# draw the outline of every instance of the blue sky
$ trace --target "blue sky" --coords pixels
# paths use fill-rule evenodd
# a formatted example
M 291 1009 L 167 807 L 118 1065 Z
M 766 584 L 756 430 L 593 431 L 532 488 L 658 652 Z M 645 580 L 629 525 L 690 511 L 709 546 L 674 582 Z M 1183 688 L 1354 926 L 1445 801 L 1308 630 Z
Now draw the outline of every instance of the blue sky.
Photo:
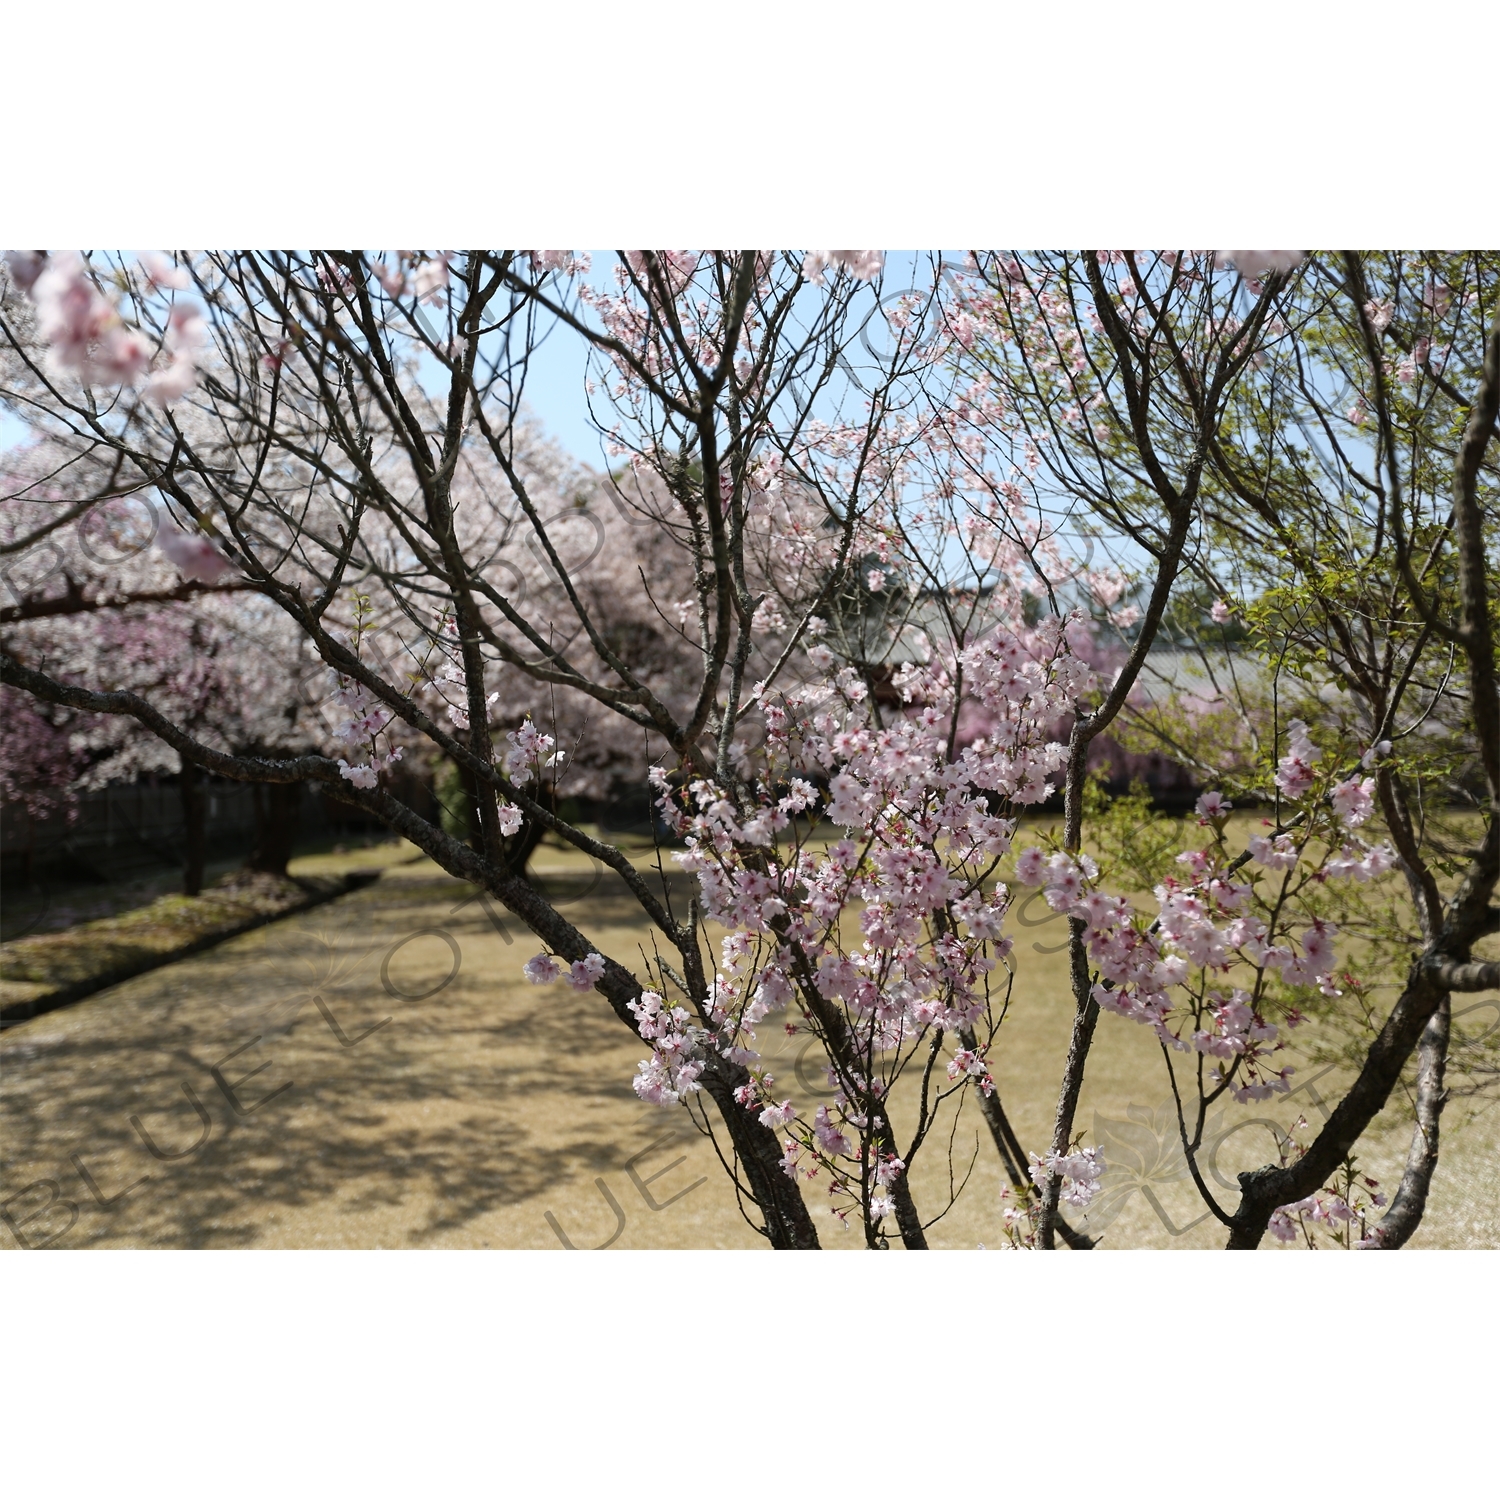
M 584 388 L 587 360 L 585 340 L 565 326 L 557 326 L 532 358 L 525 394 L 525 404 L 553 438 L 574 458 L 598 468 L 610 465 L 599 434 L 591 422 Z M 884 282 L 887 293 L 908 287 L 914 270 L 926 252 L 887 251 Z M 597 287 L 613 289 L 613 268 L 616 263 L 613 251 L 593 251 L 590 281 Z M 611 407 L 602 392 L 595 399 L 600 416 L 607 419 Z

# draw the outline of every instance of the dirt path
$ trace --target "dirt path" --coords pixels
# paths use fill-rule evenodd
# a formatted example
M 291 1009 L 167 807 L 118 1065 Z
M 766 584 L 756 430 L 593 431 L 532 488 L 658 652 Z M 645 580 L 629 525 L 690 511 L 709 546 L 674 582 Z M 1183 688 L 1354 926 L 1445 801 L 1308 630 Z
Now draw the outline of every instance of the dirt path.
M 14 1028 L 0 1039 L 0 1193 L 9 1222 L 0 1243 L 95 1247 L 561 1247 L 757 1247 L 710 1147 L 682 1114 L 641 1104 L 628 1083 L 644 1050 L 595 994 L 525 985 L 519 967 L 537 946 L 519 926 L 426 862 L 389 867 L 378 884 Z M 1104 1019 L 1080 1116 L 1111 1161 L 1110 1187 L 1095 1216 L 1110 1246 L 1217 1245 L 1221 1234 L 1211 1221 L 1177 1233 L 1202 1211 L 1171 1152 L 1171 1125 L 1129 1087 L 1154 1050 L 1142 1029 Z M 998 1076 L 1021 1140 L 1036 1150 L 1046 1134 L 1067 1024 L 1060 957 L 1022 943 L 1016 1000 Z M 1500 1134 L 1494 1109 L 1469 1119 L 1460 1103 L 1445 1120 L 1446 1154 L 1419 1244 L 1500 1246 Z M 553 851 L 541 870 L 588 930 L 627 963 L 646 934 L 623 890 Z M 938 1246 L 999 1245 L 1000 1168 L 982 1140 L 967 1193 L 930 1234 Z M 794 1098 L 814 1104 L 819 1083 L 791 1038 L 775 1033 L 774 1069 Z M 1237 1149 L 1263 1150 L 1265 1131 L 1248 1111 L 1233 1117 L 1220 1164 L 1231 1181 Z M 946 1173 L 934 1157 L 913 1173 L 918 1200 L 931 1213 L 945 1201 Z M 1389 1133 L 1370 1153 L 1376 1176 L 1405 1152 L 1405 1138 Z M 818 1206 L 809 1188 L 825 1245 L 855 1247 Z M 966 1115 L 957 1140 L 973 1151 L 974 1122 Z M 1313 1110 L 1310 1089 L 1281 1114 Z

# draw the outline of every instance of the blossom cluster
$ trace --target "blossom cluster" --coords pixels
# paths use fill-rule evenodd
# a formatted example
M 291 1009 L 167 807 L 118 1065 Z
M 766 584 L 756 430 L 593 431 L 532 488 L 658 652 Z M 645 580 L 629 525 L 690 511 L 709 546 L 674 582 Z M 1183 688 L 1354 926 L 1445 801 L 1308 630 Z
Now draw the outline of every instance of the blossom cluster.
M 520 787 L 542 781 L 545 771 L 557 776 L 568 759 L 567 751 L 556 748 L 556 737 L 539 730 L 528 713 L 517 729 L 505 732 L 506 749 L 500 759 L 500 767 L 513 785 Z M 466 674 L 458 653 L 458 631 L 451 616 L 441 622 L 436 641 L 439 664 L 423 685 L 441 699 L 451 722 L 459 731 L 467 731 L 471 726 Z M 524 813 L 512 803 L 502 803 L 499 809 L 500 832 L 509 838 L 524 825 Z M 491 710 L 501 695 L 498 689 L 487 696 L 484 707 Z
M 883 267 L 883 253 L 872 250 L 814 250 L 807 252 L 802 265 L 802 278 L 820 288 L 825 285 L 826 273 L 830 267 L 847 269 L 856 280 L 869 281 L 879 274 Z
M 522 967 L 525 977 L 533 984 L 546 985 L 563 976 L 574 990 L 587 990 L 593 987 L 603 975 L 605 966 L 601 955 L 593 952 L 567 966 L 544 952 L 535 956 Z
M 38 252 L 11 252 L 5 258 L 12 280 L 35 304 L 38 334 L 49 345 L 49 359 L 55 370 L 72 374 L 86 384 L 105 383 L 131 386 L 143 381 L 146 396 L 160 405 L 170 406 L 195 387 L 208 335 L 201 308 L 194 302 L 172 301 L 160 344 L 122 316 L 118 299 L 104 294 L 95 283 L 87 260 L 75 251 L 61 251 L 46 257 Z M 159 255 L 143 255 L 138 259 L 137 299 L 183 289 L 189 285 L 187 273 Z
M 381 752 L 381 738 L 393 723 L 394 715 L 374 698 L 363 683 L 334 672 L 332 701 L 340 711 L 333 731 L 335 738 L 346 742 L 368 756 L 367 760 L 351 762 L 343 757 L 338 758 L 341 777 L 357 787 L 368 789 L 377 786 L 379 772 L 402 759 L 402 747 L 387 745 L 385 752 Z
M 64 608 L 8 627 L 11 651 L 45 661 L 48 670 L 82 688 L 139 693 L 203 745 L 231 754 L 253 745 L 279 755 L 297 754 L 327 741 L 315 709 L 326 692 L 326 667 L 311 654 L 296 623 L 266 595 L 244 587 L 180 591 L 180 583 L 226 583 L 237 566 L 220 549 L 222 532 L 209 533 L 147 488 L 122 494 L 103 452 L 81 458 L 71 442 L 36 437 L 0 455 L 0 542 L 23 545 L 7 566 L 14 597 Z M 7 689 L 4 746 L 0 748 L 0 776 L 7 801 L 20 796 L 40 817 L 53 805 L 66 814 L 79 795 L 111 783 L 179 772 L 179 752 L 131 716 L 82 714 L 54 708 L 41 715 L 18 712 Z M 197 413 L 177 417 L 190 431 Z M 89 607 L 73 613 L 80 596 Z
M 1129 900 L 1097 889 L 1098 868 L 1088 856 L 1028 848 L 1016 860 L 1017 879 L 1042 888 L 1049 906 L 1085 923 L 1088 952 L 1098 972 L 1092 995 L 1102 1009 L 1150 1027 L 1164 1045 L 1178 1052 L 1196 1051 L 1219 1061 L 1208 1076 L 1241 1103 L 1288 1091 L 1293 1067 L 1268 1067 L 1268 1058 L 1283 1047 L 1278 1028 L 1260 1013 L 1272 975 L 1289 987 L 1310 986 L 1335 997 L 1336 924 L 1314 914 L 1294 924 L 1298 903 L 1286 899 L 1300 864 L 1309 877 L 1370 879 L 1390 869 L 1395 855 L 1387 844 L 1372 848 L 1354 838 L 1351 829 L 1369 815 L 1369 789 L 1345 782 L 1334 788 L 1330 800 L 1350 839 L 1314 862 L 1309 832 L 1299 842 L 1289 832 L 1250 836 L 1243 856 L 1232 858 L 1221 834 L 1231 805 L 1216 791 L 1198 800 L 1199 821 L 1214 825 L 1217 836 L 1205 847 L 1178 855 L 1184 876 L 1168 878 L 1154 888 L 1156 915 L 1148 920 Z M 1299 721 L 1276 774 L 1278 783 L 1310 799 L 1317 779 L 1308 770 L 1320 757 Z M 1247 976 L 1250 988 L 1226 982 L 1236 971 Z M 1253 865 L 1266 873 L 1240 878 L 1240 870 Z
M 213 544 L 206 536 L 183 531 L 172 525 L 163 523 L 159 529 L 154 543 L 187 580 L 212 584 L 233 569 L 233 565 Z
M 1382 1249 L 1383 1234 L 1380 1226 L 1367 1224 L 1368 1210 L 1385 1206 L 1387 1200 L 1384 1194 L 1372 1191 L 1367 1202 L 1363 1196 L 1350 1194 L 1346 1185 L 1344 1192 L 1329 1188 L 1276 1209 L 1269 1220 L 1268 1230 L 1272 1237 L 1283 1243 L 1293 1243 L 1300 1235 L 1310 1243 L 1312 1229 L 1323 1228 L 1341 1242 L 1356 1249 Z M 1379 1187 L 1373 1178 L 1363 1180 L 1369 1188 Z
M 1085 1209 L 1099 1191 L 1100 1181 L 1106 1166 L 1098 1147 L 1079 1147 L 1064 1155 L 1050 1150 L 1043 1159 L 1032 1154 L 1029 1174 L 1038 1190 L 1045 1190 L 1050 1177 L 1061 1179 L 1061 1201 Z
M 371 262 L 371 272 L 387 296 L 396 300 L 410 293 L 421 303 L 439 306 L 445 302 L 451 278 L 450 272 L 452 252 L 439 252 L 431 256 L 418 251 L 405 250 L 397 252 L 393 263 L 378 258 Z M 352 287 L 339 287 L 346 293 L 352 291 Z
M 833 1213 L 877 1224 L 893 1212 L 905 1161 L 895 1148 L 887 1101 L 922 1041 L 937 1035 L 949 1056 L 929 1094 L 936 1100 L 994 1087 L 986 1058 L 995 1023 L 991 987 L 1011 948 L 1004 926 L 1010 891 L 993 877 L 1015 834 L 1015 810 L 1048 798 L 1066 754 L 1049 729 L 1095 686 L 1094 672 L 1075 650 L 1081 621 L 1047 617 L 1035 627 L 1009 620 L 945 661 L 937 656 L 895 674 L 903 711 L 877 717 L 861 674 L 845 665 L 819 676 L 814 638 L 811 681 L 783 692 L 755 691 L 764 741 L 742 755 L 743 776 L 728 785 L 708 776 L 654 772 L 660 817 L 685 843 L 676 860 L 697 878 L 704 917 L 728 929 L 704 1014 L 669 1031 L 674 1047 L 711 1047 L 751 1072 L 739 1101 L 785 1137 L 785 1171 L 808 1178 L 826 1175 Z M 771 1092 L 774 1080 L 762 1069 L 756 1027 L 794 1003 L 800 1018 L 789 1029 L 808 1029 L 823 1045 L 832 1097 L 809 1120 Z M 680 1049 L 664 1053 L 658 1040 L 637 1092 L 674 1103 Z M 984 706 L 987 732 L 959 749 L 950 738 L 959 698 Z M 815 843 L 811 829 L 820 817 L 836 836 Z

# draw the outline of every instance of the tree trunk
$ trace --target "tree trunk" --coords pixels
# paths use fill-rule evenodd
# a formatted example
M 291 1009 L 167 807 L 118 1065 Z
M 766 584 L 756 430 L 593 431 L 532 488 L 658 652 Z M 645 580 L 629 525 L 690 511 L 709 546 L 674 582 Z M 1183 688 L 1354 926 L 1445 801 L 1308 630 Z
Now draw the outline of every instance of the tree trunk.
M 1382 1249 L 1400 1249 L 1420 1225 L 1438 1160 L 1440 1116 L 1447 1099 L 1444 1081 L 1450 1030 L 1451 998 L 1445 995 L 1425 1028 L 1418 1046 L 1418 1070 L 1415 1126 L 1403 1177 L 1388 1210 L 1372 1234 Z
M 1024 1202 L 1034 1190 L 1027 1167 L 1026 1156 L 1003 1109 L 997 1088 L 988 1094 L 976 1089 L 979 1108 L 1018 1200 Z M 1075 1229 L 1058 1210 L 1054 1215 L 1056 1230 L 1071 1250 L 1089 1250 L 1096 1247 L 1097 1241 Z M 960 1028 L 959 1037 L 963 1046 L 973 1052 L 979 1045 L 972 1028 Z
M 185 895 L 192 897 L 200 894 L 204 877 L 205 855 L 205 818 L 204 795 L 201 772 L 193 762 L 183 757 L 179 783 L 184 823 L 184 858 L 183 889 Z
M 704 1090 L 713 1099 L 728 1129 L 737 1160 L 747 1176 L 750 1194 L 764 1217 L 767 1237 L 773 1249 L 820 1249 L 819 1238 L 796 1181 L 785 1174 L 780 1146 L 775 1134 L 760 1122 L 758 1116 L 733 1099 L 733 1090 L 750 1078 L 744 1069 L 713 1055 L 701 1080 Z
M 539 846 L 546 831 L 539 821 L 528 818 L 519 832 L 505 841 L 505 852 L 508 868 L 516 875 L 529 880 L 526 870 L 530 860 Z
M 477 779 L 472 769 L 462 763 L 455 763 L 462 791 L 467 831 L 467 840 L 470 848 L 482 855 L 484 851 L 478 784 Z
M 255 843 L 245 865 L 250 870 L 285 876 L 299 831 L 303 788 L 301 782 L 261 784 L 257 786 L 255 802 L 256 824 Z
M 546 828 L 535 817 L 527 817 L 519 832 L 503 839 L 502 848 L 505 865 L 510 872 L 527 880 L 526 868 L 545 834 Z M 478 781 L 471 768 L 457 763 L 456 768 L 461 786 L 466 812 L 469 845 L 477 853 L 484 853 L 481 813 L 481 794 Z M 543 786 L 530 788 L 535 798 L 556 813 L 556 788 Z

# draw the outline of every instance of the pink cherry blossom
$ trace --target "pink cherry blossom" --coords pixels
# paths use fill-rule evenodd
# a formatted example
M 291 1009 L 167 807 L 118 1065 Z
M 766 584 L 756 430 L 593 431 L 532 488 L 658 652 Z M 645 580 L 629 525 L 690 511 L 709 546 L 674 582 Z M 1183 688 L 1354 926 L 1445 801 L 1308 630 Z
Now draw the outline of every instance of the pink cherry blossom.
M 33 280 L 30 294 L 37 307 L 39 330 L 63 363 L 77 366 L 86 361 L 88 344 L 99 337 L 117 315 L 89 278 L 86 262 L 75 251 L 64 251 L 48 259 Z
M 205 536 L 182 532 L 169 522 L 164 521 L 158 532 L 155 544 L 189 581 L 212 583 L 234 569 L 234 565 L 219 552 Z
M 1299 266 L 1304 258 L 1304 252 L 1288 250 L 1227 250 L 1217 252 L 1215 264 L 1221 268 L 1231 263 L 1247 281 L 1257 281 L 1272 272 L 1288 272 Z
M 1307 726 L 1301 719 L 1294 719 L 1288 727 L 1288 752 L 1279 760 L 1275 783 L 1289 799 L 1296 800 L 1303 796 L 1313 785 L 1315 778 L 1314 765 L 1321 759 L 1321 753 L 1312 743 L 1307 733 Z
M 445 299 L 450 280 L 449 262 L 451 253 L 445 252 L 422 261 L 416 267 L 412 276 L 412 285 L 416 296 L 422 302 L 430 304 L 440 303 Z
M 170 316 L 165 346 L 172 356 L 169 363 L 151 374 L 146 387 L 148 397 L 165 406 L 170 406 L 194 388 L 197 382 L 199 365 L 207 339 L 207 329 L 200 310 L 194 303 L 180 303 L 174 306 Z
M 759 1117 L 761 1123 L 772 1128 L 782 1128 L 796 1118 L 797 1112 L 789 1099 L 778 1105 L 771 1105 L 762 1110 Z
M 45 252 L 12 250 L 5 252 L 4 261 L 14 285 L 24 294 L 30 294 L 36 282 L 46 267 L 47 257 Z
M 568 984 L 574 989 L 581 991 L 591 989 L 603 975 L 606 967 L 602 956 L 597 953 L 590 953 L 583 959 L 572 963 L 567 975 Z
M 525 963 L 523 973 L 530 983 L 540 985 L 550 984 L 555 981 L 562 971 L 556 960 L 546 953 L 539 953 Z
M 846 1156 L 850 1154 L 851 1147 L 848 1139 L 833 1121 L 827 1104 L 823 1104 L 818 1107 L 813 1124 L 813 1132 L 819 1148 L 822 1153 L 829 1156 Z
M 365 789 L 375 788 L 378 781 L 378 771 L 372 764 L 351 764 L 341 757 L 338 760 L 341 777 L 357 787 Z
M 807 252 L 803 262 L 802 273 L 804 279 L 819 287 L 825 286 L 825 273 L 829 267 L 845 267 L 856 280 L 868 281 L 879 275 L 883 265 L 883 255 L 880 251 L 858 250 L 822 250 Z
M 588 273 L 591 267 L 591 256 L 586 252 L 555 250 L 533 250 L 523 253 L 529 256 L 535 274 L 544 275 L 559 270 L 569 276 Z
M 160 405 L 170 406 L 187 394 L 197 384 L 197 368 L 193 360 L 179 357 L 151 374 L 146 384 L 146 394 Z
M 1055 1151 L 1049 1151 L 1044 1159 L 1032 1154 L 1029 1172 L 1035 1186 L 1044 1189 L 1049 1179 L 1054 1176 L 1063 1179 L 1062 1201 L 1080 1207 L 1087 1207 L 1100 1189 L 1099 1179 L 1103 1174 L 1106 1164 L 1100 1157 L 1098 1147 L 1086 1147 L 1061 1155 Z
M 1351 778 L 1335 786 L 1330 797 L 1336 813 L 1345 827 L 1351 830 L 1359 826 L 1369 818 L 1373 810 L 1374 779 L 1367 777 L 1362 781 L 1357 778 Z
M 1271 839 L 1260 836 L 1251 836 L 1247 843 L 1253 860 L 1269 870 L 1289 870 L 1295 866 L 1299 857 L 1298 852 L 1289 835 L 1280 834 Z
M 146 252 L 138 256 L 138 263 L 149 287 L 154 290 L 183 290 L 192 284 L 187 270 L 174 264 L 164 256 L 155 252 Z
M 395 300 L 405 295 L 408 285 L 408 278 L 399 258 L 395 264 L 388 264 L 382 260 L 374 260 L 371 264 L 371 271 L 387 296 Z

